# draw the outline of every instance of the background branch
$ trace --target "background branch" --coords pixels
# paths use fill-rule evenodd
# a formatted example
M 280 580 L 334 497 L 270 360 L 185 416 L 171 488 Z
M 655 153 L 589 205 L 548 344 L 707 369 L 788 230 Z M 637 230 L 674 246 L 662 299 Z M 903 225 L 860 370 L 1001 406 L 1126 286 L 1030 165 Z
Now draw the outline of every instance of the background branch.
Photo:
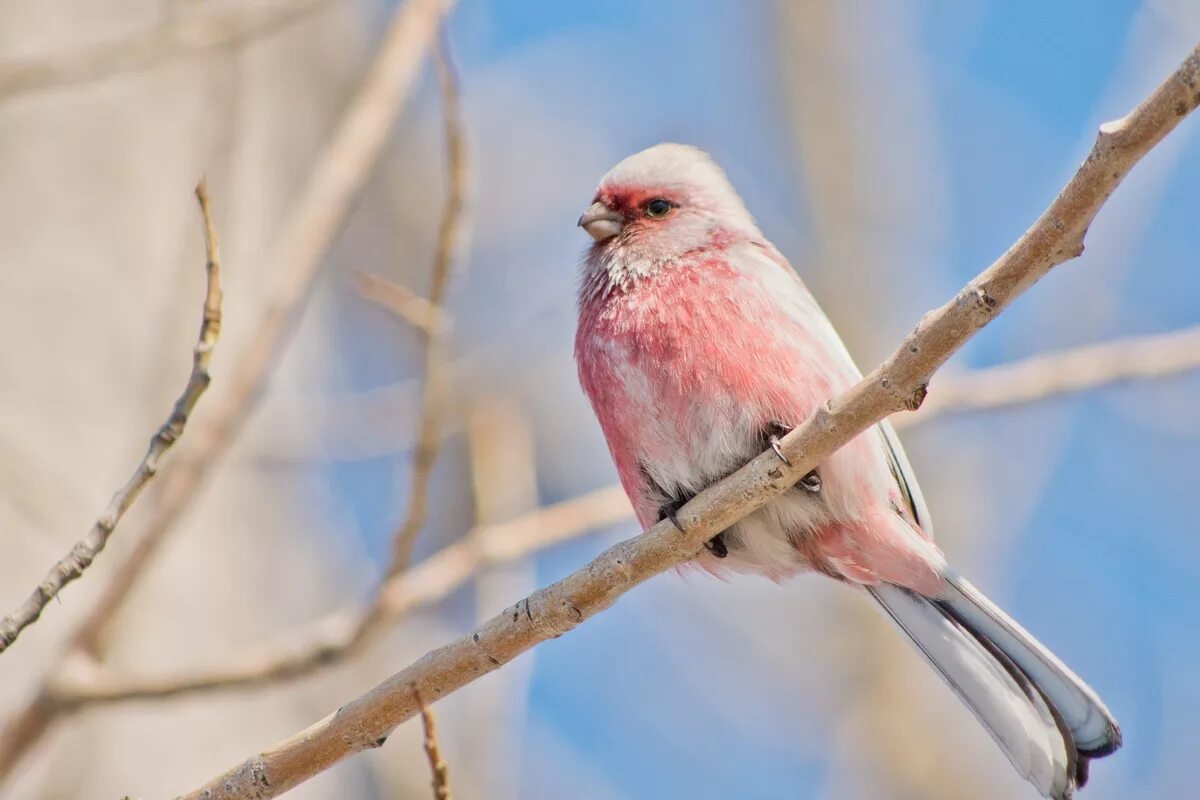
M 449 0 L 408 0 L 397 12 L 374 61 L 327 147 L 315 166 L 295 208 L 283 228 L 275 252 L 267 261 L 280 276 L 251 342 L 234 369 L 220 407 L 203 432 L 201 448 L 189 451 L 185 468 L 172 471 L 169 484 L 164 478 L 163 498 L 133 552 L 123 564 L 75 639 L 78 647 L 94 652 L 105 628 L 135 584 L 139 574 L 209 476 L 212 467 L 235 440 L 261 394 L 270 368 L 275 364 L 327 250 L 340 231 L 353 200 L 360 191 L 380 155 L 396 113 L 411 88 L 422 56 L 434 37 L 442 13 Z
M 1200 326 L 1163 334 L 1124 338 L 1062 351 L 1040 354 L 1011 363 L 946 377 L 938 385 L 937 390 L 916 414 L 897 418 L 907 427 L 952 414 L 990 410 L 1027 404 L 1066 394 L 1080 392 L 1129 381 L 1157 379 L 1200 369 Z
M 206 252 L 206 290 L 198 339 L 193 351 L 193 362 L 185 388 L 176 401 L 171 414 L 151 438 L 147 451 L 126 483 L 114 495 L 105 511 L 96 521 L 86 537 L 75 544 L 67 555 L 60 559 L 26 600 L 0 622 L 0 654 L 14 643 L 22 630 L 36 621 L 46 606 L 68 584 L 79 578 L 104 548 L 122 518 L 157 473 L 161 459 L 183 433 L 192 412 L 211 381 L 209 367 L 214 347 L 220 331 L 222 299 L 218 239 L 212 219 L 205 183 L 201 181 L 194 189 L 202 217 Z
M 782 440 L 782 449 L 792 466 L 781 465 L 771 452 L 760 455 L 732 475 L 703 491 L 680 510 L 681 533 L 668 520 L 639 536 L 616 545 L 568 577 L 537 592 L 484 624 L 469 636 L 435 651 L 304 731 L 247 760 L 185 797 L 189 800 L 275 797 L 353 753 L 378 746 L 397 725 L 417 713 L 412 686 L 437 698 L 464 686 L 541 642 L 567 632 L 646 579 L 695 555 L 704 541 L 784 491 L 843 444 L 889 414 L 921 406 L 932 374 L 999 312 L 1056 265 L 1081 254 L 1086 230 L 1115 187 L 1138 161 L 1200 103 L 1200 50 L 1197 46 L 1177 71 L 1128 116 L 1102 126 L 1090 154 L 1052 204 L 1007 252 L 943 306 L 927 314 L 895 353 L 847 392 L 820 409 Z
M 365 612 L 360 608 L 349 608 L 321 617 L 278 641 L 236 657 L 218 668 L 158 677 L 119 674 L 90 659 L 76 659 L 57 676 L 52 694 L 58 703 L 71 709 L 131 700 L 159 699 L 200 692 L 261 686 L 303 677 L 355 655 Z M 482 526 L 382 585 L 378 594 L 380 623 L 399 621 L 414 611 L 438 602 L 472 579 L 486 566 L 516 561 L 538 551 L 631 518 L 633 512 L 620 486 L 609 486 L 501 523 Z
M 448 190 L 439 226 L 428 301 L 433 309 L 442 309 L 455 257 L 465 245 L 464 226 L 468 177 L 464 137 L 462 133 L 460 89 L 444 30 L 433 55 L 442 96 L 443 130 L 447 154 Z M 391 560 L 385 573 L 385 580 L 401 574 L 408 566 L 414 541 L 427 516 L 427 497 L 432 470 L 442 436 L 441 429 L 448 380 L 443 349 L 444 329 L 421 329 L 425 340 L 425 387 L 413 457 L 413 475 L 408 513 L 394 534 Z
M 414 328 L 427 334 L 441 331 L 448 327 L 450 323 L 448 315 L 430 300 L 420 296 L 408 288 L 377 276 L 366 273 L 362 273 L 356 276 L 355 285 L 360 295 L 392 313 Z
M 119 40 L 88 45 L 78 49 L 46 56 L 0 61 L 0 99 L 42 89 L 98 81 L 114 75 L 142 70 L 172 59 L 207 50 L 238 45 L 252 38 L 268 34 L 305 17 L 327 4 L 331 0 L 255 0 L 250 2 L 187 4 L 188 12 L 172 13 L 165 24 Z
M 71 636 L 64 663 L 98 655 L 106 629 L 138 581 L 145 568 L 212 472 L 212 467 L 234 442 L 263 390 L 267 374 L 277 359 L 326 252 L 342 228 L 351 206 L 379 159 L 395 116 L 411 90 L 421 60 L 436 33 L 438 22 L 453 4 L 452 0 L 409 0 L 399 7 L 359 88 L 310 175 L 267 260 L 277 279 L 251 342 L 233 368 L 218 407 L 188 439 L 197 442 L 158 483 L 158 503 L 132 549 L 108 581 L 97 602 Z M 56 665 L 51 665 L 41 686 L 23 707 L 15 712 L 0 733 L 0 780 L 4 779 L 65 708 L 54 700 L 51 686 Z
M 442 437 L 439 427 L 444 391 L 443 327 L 420 329 L 425 339 L 422 358 L 428 387 L 417 425 L 419 445 L 413 451 L 407 513 L 395 533 L 393 562 L 365 610 L 352 609 L 328 615 L 279 643 L 209 673 L 164 679 L 112 680 L 94 659 L 73 658 L 52 684 L 51 695 L 64 707 L 141 697 L 162 697 L 215 688 L 251 685 L 303 676 L 362 650 L 389 620 L 426 600 L 418 595 L 401 600 L 399 585 L 412 583 L 443 596 L 468 575 L 457 578 L 446 574 L 446 565 L 461 560 L 446 551 L 423 564 L 429 577 L 404 575 L 413 539 L 425 521 L 431 474 Z M 432 265 L 430 308 L 439 316 L 455 259 L 464 238 L 468 172 L 461 123 L 460 96 L 446 40 L 440 39 L 434 56 L 440 64 L 448 177 L 447 195 Z M 396 286 L 378 277 L 370 278 L 372 287 L 391 294 Z

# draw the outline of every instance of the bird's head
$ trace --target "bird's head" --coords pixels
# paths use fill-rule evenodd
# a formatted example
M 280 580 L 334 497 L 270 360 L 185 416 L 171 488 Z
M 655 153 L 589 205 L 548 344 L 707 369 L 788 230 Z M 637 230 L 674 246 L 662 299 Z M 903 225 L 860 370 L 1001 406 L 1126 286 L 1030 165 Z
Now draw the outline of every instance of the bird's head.
M 621 266 L 635 274 L 644 273 L 683 254 L 705 247 L 718 234 L 759 236 L 757 227 L 723 172 L 707 154 L 694 147 L 670 143 L 657 145 L 631 156 L 618 164 L 602 179 L 590 206 L 577 222 L 594 240 L 593 255 L 608 262 L 607 267 Z

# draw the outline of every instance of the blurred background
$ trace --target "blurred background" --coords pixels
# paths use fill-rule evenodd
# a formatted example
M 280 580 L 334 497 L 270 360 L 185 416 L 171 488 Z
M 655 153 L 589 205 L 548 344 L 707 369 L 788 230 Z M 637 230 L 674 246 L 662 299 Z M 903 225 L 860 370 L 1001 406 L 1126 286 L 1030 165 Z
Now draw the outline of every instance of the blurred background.
M 499 522 L 615 483 L 615 474 L 571 360 L 577 270 L 587 239 L 574 225 L 602 173 L 624 156 L 664 139 L 697 144 L 722 163 L 762 227 L 808 282 L 864 368 L 887 356 L 917 319 L 998 256 L 1044 208 L 1089 149 L 1097 124 L 1125 113 L 1173 69 L 1200 37 L 1200 6 L 1190 0 L 1019 2 L 560 2 L 461 0 L 447 22 L 460 72 L 470 178 L 469 238 L 449 283 L 445 431 L 414 556 L 419 563 L 481 523 Z M 186 378 L 203 290 L 203 245 L 191 188 L 206 173 L 223 247 L 226 324 L 214 360 L 214 383 L 192 422 L 201 431 L 271 300 L 278 239 L 396 11 L 383 0 L 0 0 L 0 611 L 15 606 L 90 524 L 128 474 Z M 625 596 L 611 610 L 436 704 L 442 747 L 459 798 L 1033 798 L 973 718 L 861 596 L 815 577 L 785 584 L 666 573 Z M 447 181 L 438 83 L 426 58 L 361 192 L 356 193 L 247 422 L 115 619 L 101 653 L 112 669 L 157 674 L 221 661 L 331 610 L 367 602 L 389 558 L 391 533 L 410 505 L 411 454 L 421 396 L 422 337 L 355 291 L 356 273 L 378 273 L 424 296 Z M 1195 459 L 1200 442 L 1200 376 L 1182 374 L 997 410 L 938 416 L 903 432 L 949 558 L 1095 687 L 1124 725 L 1126 749 L 1096 765 L 1084 798 L 1192 798 L 1200 713 L 1200 547 Z M 59 716 L 10 769 L 0 796 L 45 799 L 173 796 L 316 720 L 361 691 L 637 530 L 629 519 L 478 572 L 463 587 L 405 617 L 362 653 L 298 681 L 180 698 L 113 704 Z M 1096 219 L 1083 257 L 1058 269 L 969 344 L 935 381 L 1046 351 L 1200 324 L 1200 126 L 1190 119 L 1140 164 Z M 0 718 L 22 709 L 161 499 L 150 491 L 94 565 L 0 661 Z M 292 792 L 295 798 L 427 797 L 429 779 L 416 722 L 407 723 L 379 750 L 355 757 Z M 166 470 L 189 459 L 187 434 Z

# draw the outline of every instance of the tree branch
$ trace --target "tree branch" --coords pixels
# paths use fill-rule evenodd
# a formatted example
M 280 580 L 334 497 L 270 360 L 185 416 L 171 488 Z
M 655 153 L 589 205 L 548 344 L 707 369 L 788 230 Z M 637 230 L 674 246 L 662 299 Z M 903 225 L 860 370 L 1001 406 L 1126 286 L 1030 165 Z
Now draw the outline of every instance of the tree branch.
M 213 223 L 205 184 L 201 180 L 195 190 L 202 217 L 206 251 L 206 290 L 198 339 L 193 351 L 193 363 L 185 388 L 176 401 L 171 414 L 151 438 L 147 451 L 126 483 L 114 495 L 105 511 L 96 521 L 86 537 L 75 544 L 69 553 L 60 559 L 25 601 L 0 622 L 0 654 L 14 643 L 22 630 L 36 621 L 46 606 L 68 584 L 79 578 L 104 548 L 122 518 L 157 473 L 161 459 L 183 433 L 192 412 L 211 381 L 209 366 L 221 323 L 221 286 L 218 239 Z
M 506 663 L 541 642 L 567 632 L 646 579 L 693 557 L 709 538 L 783 492 L 842 445 L 891 413 L 919 408 L 933 373 L 979 330 L 1051 268 L 1082 253 L 1084 233 L 1107 198 L 1138 160 L 1200 103 L 1200 49 L 1196 47 L 1181 67 L 1128 116 L 1102 126 L 1091 153 L 1052 204 L 1008 251 L 943 306 L 925 315 L 897 352 L 848 391 L 828 403 L 781 440 L 788 467 L 768 451 L 696 496 L 679 511 L 682 532 L 667 520 L 641 535 L 616 545 L 573 574 L 510 607 L 462 639 L 434 651 L 304 731 L 252 757 L 185 796 L 184 800 L 276 797 L 353 753 L 378 746 L 396 726 L 419 711 L 411 687 L 438 699 Z
M 1165 334 L 1133 337 L 1049 353 L 940 380 L 937 394 L 929 398 L 918 412 L 892 419 L 901 428 L 915 427 L 947 415 L 1035 402 L 1062 394 L 1085 391 L 1124 381 L 1168 376 L 1200 368 L 1200 327 Z M 187 694 L 262 686 L 303 677 L 340 663 L 357 653 L 349 645 L 363 611 L 348 608 L 315 620 L 274 643 L 240 655 L 221 667 L 160 677 L 116 674 L 86 658 L 55 682 L 55 696 L 66 705 L 77 707 L 150 699 L 164 699 Z M 515 518 L 504 524 L 478 526 L 457 542 L 381 586 L 388 624 L 395 624 L 414 611 L 442 600 L 488 566 L 519 560 L 548 547 L 634 518 L 621 486 L 614 484 Z M 478 537 L 479 548 L 469 542 Z
M 892 418 L 897 428 L 907 429 L 955 414 L 1012 407 L 1129 381 L 1166 377 L 1200 369 L 1200 326 L 1163 334 L 1124 338 L 1032 357 L 941 379 L 937 390 L 916 413 Z M 389 623 L 396 623 L 413 611 L 446 597 L 487 566 L 524 558 L 544 548 L 634 518 L 621 486 L 612 485 L 522 516 L 504 525 L 484 525 L 466 533 L 467 538 L 479 536 L 487 550 L 473 549 L 460 540 L 381 588 L 384 594 L 396 598 L 386 604 Z M 211 671 L 157 678 L 114 675 L 93 665 L 58 685 L 58 695 L 69 704 L 89 705 L 265 685 L 276 681 L 297 678 L 336 664 L 353 655 L 341 634 L 360 611 L 340 611 L 305 626 L 274 645 L 236 658 L 226 667 Z
M 268 261 L 280 275 L 254 337 L 233 372 L 221 406 L 200 438 L 202 446 L 189 452 L 186 468 L 173 471 L 163 483 L 162 500 L 137 545 L 111 582 L 76 639 L 77 646 L 94 653 L 103 631 L 131 590 L 143 568 L 204 483 L 212 467 L 234 441 L 259 398 L 271 367 L 275 364 L 326 252 L 340 231 L 354 197 L 358 194 L 382 151 L 394 117 L 412 85 L 423 54 L 436 33 L 438 21 L 453 0 L 408 0 L 397 12 L 376 57 L 326 150 L 322 153 L 295 208 L 281 232 L 277 249 Z
M 360 608 L 348 608 L 323 616 L 275 642 L 246 653 L 217 668 L 158 677 L 119 674 L 87 658 L 76 659 L 64 668 L 53 683 L 53 697 L 58 704 L 73 709 L 133 700 L 161 699 L 208 691 L 258 687 L 296 679 L 341 662 L 359 651 L 355 646 L 366 612 Z M 630 519 L 633 513 L 620 486 L 610 486 L 534 511 L 503 523 L 479 526 L 459 540 L 381 585 L 376 602 L 380 609 L 380 624 L 395 622 L 450 595 L 487 566 L 511 562 L 589 532 Z
M 897 428 L 908 429 L 951 415 L 1017 406 L 1124 382 L 1166 377 L 1200 369 L 1200 326 L 1164 334 L 1130 337 L 1048 353 L 940 379 L 937 393 L 926 400 L 918 412 L 892 419 Z M 634 518 L 621 486 L 613 485 L 522 516 L 504 525 L 483 525 L 467 533 L 466 538 L 481 537 L 486 552 L 458 542 L 385 585 L 380 592 L 401 600 L 386 603 L 388 623 L 396 623 L 415 610 L 444 598 L 488 565 L 521 559 L 541 549 Z M 65 703 L 87 705 L 166 697 L 199 692 L 252 687 L 304 676 L 353 656 L 346 642 L 352 619 L 363 612 L 347 609 L 314 621 L 271 646 L 242 655 L 223 668 L 160 678 L 111 674 L 93 663 L 57 685 L 58 695 Z M 383 298 L 390 284 L 371 287 Z
M 158 483 L 159 502 L 128 557 L 118 566 L 95 605 L 70 638 L 70 661 L 99 652 L 106 628 L 128 596 L 142 572 L 238 434 L 262 392 L 268 372 L 276 362 L 325 253 L 341 229 L 350 208 L 382 152 L 394 118 L 412 86 L 422 58 L 452 0 L 407 0 L 397 11 L 373 61 L 326 148 L 320 156 L 267 261 L 278 277 L 252 340 L 234 367 L 220 405 L 188 439 L 198 442 Z M 0 776 L 2 780 L 46 731 L 64 707 L 54 701 L 52 689 L 54 666 L 32 699 L 0 730 Z
M 356 288 L 361 296 L 392 313 L 414 328 L 427 334 L 446 331 L 450 325 L 450 320 L 445 311 L 406 287 L 371 274 L 361 273 L 355 279 Z
M 1033 403 L 1060 395 L 1080 392 L 1129 381 L 1161 378 L 1200 369 L 1200 326 L 1162 334 L 1123 338 L 1062 351 L 1040 354 L 1011 363 L 975 370 L 946 379 L 938 384 L 938 393 L 930 398 L 915 415 L 896 418 L 908 427 L 953 414 L 997 409 Z
M 418 688 L 414 686 L 412 690 L 419 707 L 422 720 L 424 737 L 423 745 L 429 762 L 432 776 L 431 783 L 435 800 L 452 800 L 448 779 L 448 768 L 441 755 L 438 742 L 434 717 Z
M 394 537 L 393 560 L 367 608 L 342 611 L 326 616 L 274 646 L 263 648 L 225 667 L 207 673 L 163 679 L 112 679 L 93 658 L 73 658 L 52 684 L 51 693 L 61 706 L 76 708 L 83 704 L 149 697 L 162 697 L 209 689 L 251 685 L 299 677 L 362 650 L 391 618 L 412 608 L 412 599 L 400 599 L 415 576 L 415 585 L 445 595 L 456 580 L 444 572 L 462 559 L 449 548 L 422 565 L 433 581 L 406 572 L 413 539 L 425 522 L 431 473 L 441 441 L 440 422 L 445 389 L 442 329 L 422 330 L 425 340 L 423 356 L 427 390 L 417 424 L 419 445 L 413 450 L 408 510 Z M 448 182 L 448 191 L 433 260 L 429 308 L 439 315 L 452 269 L 463 240 L 468 176 L 465 144 L 462 137 L 460 99 L 447 42 L 442 39 L 435 53 L 442 79 Z M 394 284 L 374 277 L 371 285 L 393 291 Z M 468 559 L 477 563 L 483 554 L 472 553 Z
M 464 220 L 467 198 L 468 172 L 465 143 L 462 131 L 460 88 L 444 29 L 433 55 L 442 96 L 443 128 L 448 170 L 448 189 L 438 231 L 428 303 L 433 309 L 442 309 L 454 259 L 465 245 Z M 442 329 L 427 329 L 422 331 L 425 338 L 425 389 L 413 458 L 413 476 L 408 513 L 394 534 L 391 560 L 385 573 L 385 580 L 395 577 L 408 567 L 413 544 L 427 517 L 427 496 L 433 466 L 442 436 L 441 429 L 448 379 L 443 349 L 444 325 Z
M 118 40 L 89 45 L 78 49 L 46 56 L 0 61 L 0 99 L 36 90 L 96 81 L 115 75 L 138 71 L 187 54 L 239 44 L 255 37 L 271 33 L 314 12 L 330 0 L 259 0 L 252 3 L 199 4 L 197 10 L 175 15 L 165 24 Z

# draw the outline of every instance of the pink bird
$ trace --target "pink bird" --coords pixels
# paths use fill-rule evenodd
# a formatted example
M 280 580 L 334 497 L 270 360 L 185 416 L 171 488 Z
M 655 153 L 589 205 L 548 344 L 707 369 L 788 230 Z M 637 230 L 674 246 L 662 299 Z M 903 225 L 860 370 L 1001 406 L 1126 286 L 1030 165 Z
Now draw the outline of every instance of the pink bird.
M 721 169 L 701 150 L 677 144 L 661 144 L 625 159 L 605 176 L 579 224 L 595 240 L 585 259 L 575 351 L 581 383 L 595 410 L 623 486 L 644 528 L 670 517 L 691 497 L 771 446 L 781 459 L 777 438 L 862 377 L 825 314 L 780 252 L 763 236 Z M 895 432 L 886 421 L 849 442 L 789 491 L 709 541 L 696 563 L 714 573 L 757 573 L 778 581 L 810 569 L 866 591 L 904 632 L 991 734 L 1018 772 L 1048 798 L 1065 799 L 1087 780 L 1089 760 L 1111 754 L 1122 744 L 1118 724 L 1094 691 L 1035 639 L 961 576 L 953 572 L 932 539 L 929 513 Z

